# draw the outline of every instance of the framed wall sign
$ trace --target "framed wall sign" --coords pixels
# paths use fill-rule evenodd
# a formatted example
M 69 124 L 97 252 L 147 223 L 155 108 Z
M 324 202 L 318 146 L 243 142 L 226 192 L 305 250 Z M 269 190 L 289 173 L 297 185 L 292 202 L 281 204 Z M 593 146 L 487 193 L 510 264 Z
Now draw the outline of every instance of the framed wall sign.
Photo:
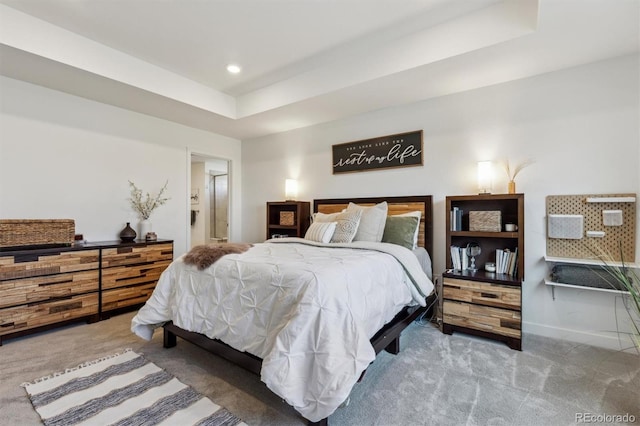
M 423 130 L 410 132 L 339 144 L 332 145 L 333 163 L 333 174 L 364 171 L 378 169 L 417 166 L 423 165 Z

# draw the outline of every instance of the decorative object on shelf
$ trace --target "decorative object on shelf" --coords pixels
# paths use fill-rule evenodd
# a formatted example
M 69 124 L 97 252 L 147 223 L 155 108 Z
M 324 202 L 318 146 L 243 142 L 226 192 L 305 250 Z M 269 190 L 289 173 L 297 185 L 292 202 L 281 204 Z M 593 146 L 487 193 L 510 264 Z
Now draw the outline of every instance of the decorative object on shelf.
M 508 160 L 505 160 L 503 164 L 506 173 L 509 180 L 508 185 L 508 194 L 516 194 L 516 189 L 515 178 L 524 168 L 533 163 L 533 160 L 527 160 L 519 164 L 512 169 Z
M 603 226 L 623 226 L 623 210 L 602 210 L 603 218 Z
M 466 250 L 466 254 L 471 258 L 471 262 L 469 267 L 468 270 L 471 271 L 477 271 L 477 269 L 475 263 L 475 257 L 481 254 L 481 248 L 479 244 L 475 242 L 472 242 L 467 244 Z
M 508 232 L 514 232 L 518 230 L 518 226 L 512 223 L 509 223 L 505 224 L 505 231 Z
M 147 234 L 151 232 L 152 230 L 152 224 L 150 220 L 146 219 L 139 221 L 139 235 L 141 239 L 145 239 Z
M 478 184 L 479 194 L 491 194 L 493 174 L 492 165 L 492 161 L 479 161 L 477 164 L 477 170 Z
M 501 232 L 501 211 L 469 211 L 469 231 L 488 232 Z
M 137 234 L 135 230 L 130 226 L 130 222 L 127 222 L 125 228 L 121 231 L 119 235 L 122 242 L 130 242 L 134 241 L 137 236 Z
M 286 179 L 285 182 L 285 197 L 286 201 L 295 201 L 297 197 L 298 193 L 298 184 L 297 180 L 293 179 Z
M 295 223 L 295 213 L 292 211 L 281 211 L 279 215 L 280 216 L 279 220 L 279 224 L 285 226 L 293 226 Z
M 0 247 L 34 246 L 41 245 L 64 246 L 69 246 L 73 244 L 75 232 L 75 223 L 73 219 L 0 219 Z
M 363 171 L 377 169 L 419 166 L 423 166 L 423 130 L 379 137 L 363 140 L 332 145 L 333 164 L 332 164 L 333 174 Z
M 139 215 L 142 220 L 139 224 L 139 234 L 141 238 L 145 238 L 146 234 L 152 231 L 152 226 L 149 220 L 152 212 L 160 206 L 166 203 L 170 198 L 163 196 L 167 188 L 168 182 L 167 180 L 157 195 L 152 196 L 148 191 L 144 197 L 143 196 L 142 190 L 138 189 L 133 182 L 129 181 L 131 195 L 129 199 L 132 207 Z
M 157 241 L 157 234 L 154 232 L 148 232 L 145 236 L 145 240 L 148 241 Z
M 496 272 L 496 264 L 493 262 L 486 262 L 485 265 L 485 270 L 488 272 Z
M 168 181 L 166 182 L 157 195 L 153 196 L 147 192 L 145 197 L 143 198 L 142 190 L 138 189 L 133 182 L 129 181 L 131 195 L 129 199 L 132 207 L 139 215 L 144 220 L 148 220 L 155 209 L 164 204 L 171 198 L 164 198 L 163 195 L 167 189 Z

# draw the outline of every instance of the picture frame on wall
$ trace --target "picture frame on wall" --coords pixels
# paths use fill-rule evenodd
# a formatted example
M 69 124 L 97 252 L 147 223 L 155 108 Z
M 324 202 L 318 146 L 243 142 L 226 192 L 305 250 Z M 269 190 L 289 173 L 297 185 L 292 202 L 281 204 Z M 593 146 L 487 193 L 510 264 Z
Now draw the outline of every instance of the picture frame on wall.
M 390 168 L 423 166 L 424 162 L 423 157 L 423 131 L 419 130 L 369 139 L 332 145 L 333 164 L 332 164 L 333 174 L 356 172 Z

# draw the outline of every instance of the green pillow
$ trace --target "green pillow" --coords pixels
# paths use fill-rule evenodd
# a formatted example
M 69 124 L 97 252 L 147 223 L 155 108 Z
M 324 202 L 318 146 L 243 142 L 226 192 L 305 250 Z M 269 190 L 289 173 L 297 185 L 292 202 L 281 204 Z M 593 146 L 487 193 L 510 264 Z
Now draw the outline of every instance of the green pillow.
M 388 216 L 386 222 L 382 239 L 382 242 L 397 244 L 412 250 L 414 243 L 414 237 L 416 229 L 419 223 L 419 218 L 411 216 Z

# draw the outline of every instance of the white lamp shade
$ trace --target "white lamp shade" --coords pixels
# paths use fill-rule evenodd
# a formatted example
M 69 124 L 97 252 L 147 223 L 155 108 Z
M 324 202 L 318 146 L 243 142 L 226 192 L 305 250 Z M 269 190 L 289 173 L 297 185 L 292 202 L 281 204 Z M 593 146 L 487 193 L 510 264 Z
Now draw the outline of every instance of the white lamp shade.
M 478 185 L 479 193 L 483 194 L 484 193 L 488 194 L 491 193 L 492 185 L 492 165 L 491 161 L 480 161 L 477 168 L 478 174 Z
M 286 200 L 292 200 L 290 201 L 296 200 L 298 193 L 298 184 L 297 180 L 293 179 L 286 179 L 285 184 L 285 196 Z

